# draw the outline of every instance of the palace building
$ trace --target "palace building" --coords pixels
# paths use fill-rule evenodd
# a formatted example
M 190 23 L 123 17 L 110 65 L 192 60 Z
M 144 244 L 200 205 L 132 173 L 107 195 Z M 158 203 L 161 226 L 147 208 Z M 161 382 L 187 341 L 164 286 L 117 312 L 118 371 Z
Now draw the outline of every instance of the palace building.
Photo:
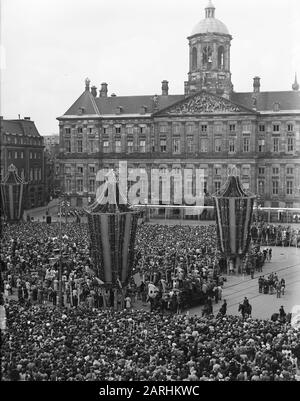
M 296 76 L 291 89 L 286 91 L 261 92 L 259 76 L 253 79 L 253 91 L 245 93 L 234 92 L 230 68 L 230 50 L 232 37 L 224 23 L 215 18 L 215 8 L 210 1 L 205 10 L 205 18 L 197 24 L 188 38 L 189 50 L 189 71 L 183 94 L 169 94 L 169 81 L 162 81 L 161 95 L 125 96 L 108 95 L 108 85 L 102 82 L 100 91 L 86 79 L 84 91 L 63 116 L 58 117 L 59 125 L 60 169 L 61 185 L 64 192 L 68 193 L 73 206 L 85 206 L 93 199 L 97 187 L 96 174 L 98 170 L 118 167 L 119 160 L 126 161 L 129 167 L 145 169 L 148 173 L 155 168 L 163 172 L 173 169 L 204 169 L 204 187 L 207 194 L 215 193 L 227 179 L 227 167 L 234 164 L 245 187 L 259 195 L 261 205 L 267 207 L 300 207 L 300 94 Z

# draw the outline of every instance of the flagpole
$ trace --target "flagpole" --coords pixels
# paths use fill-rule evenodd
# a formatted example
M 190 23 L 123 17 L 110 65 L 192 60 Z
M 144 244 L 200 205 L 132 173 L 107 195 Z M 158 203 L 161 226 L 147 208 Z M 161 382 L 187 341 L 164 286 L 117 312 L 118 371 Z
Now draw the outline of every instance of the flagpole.
M 62 219 L 61 210 L 62 204 L 60 201 L 60 255 L 59 274 L 59 308 L 62 309 Z

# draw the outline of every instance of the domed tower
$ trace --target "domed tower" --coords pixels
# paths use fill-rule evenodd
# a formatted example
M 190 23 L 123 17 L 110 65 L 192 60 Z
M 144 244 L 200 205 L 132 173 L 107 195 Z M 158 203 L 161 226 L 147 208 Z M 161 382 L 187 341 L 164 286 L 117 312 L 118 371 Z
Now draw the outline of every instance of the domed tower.
M 201 20 L 194 28 L 191 34 L 188 38 L 189 42 L 190 57 L 188 79 L 185 83 L 185 94 L 191 94 L 201 90 L 205 90 L 228 98 L 233 90 L 233 86 L 231 82 L 230 63 L 230 49 L 232 37 L 224 23 L 215 18 L 215 8 L 210 0 L 205 10 L 205 19 Z

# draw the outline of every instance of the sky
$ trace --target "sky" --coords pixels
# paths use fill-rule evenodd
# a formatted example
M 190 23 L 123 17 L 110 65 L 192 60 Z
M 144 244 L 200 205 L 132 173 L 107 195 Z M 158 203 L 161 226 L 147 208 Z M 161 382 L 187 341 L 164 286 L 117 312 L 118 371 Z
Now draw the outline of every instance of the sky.
M 58 122 L 56 118 L 63 115 L 84 90 L 86 76 L 99 90 L 102 82 L 108 82 L 108 94 L 127 95 L 152 95 L 161 93 L 161 80 L 169 80 L 169 94 L 182 94 L 188 71 L 188 37 L 196 24 L 203 18 L 208 0 L 1 0 L 0 68 L 1 76 L 1 115 L 8 119 L 29 116 L 34 120 L 39 131 L 43 135 L 58 133 Z M 231 68 L 234 90 L 238 92 L 252 91 L 253 76 L 261 76 L 261 91 L 290 91 L 296 71 L 300 80 L 300 0 L 212 0 L 216 9 L 215 17 L 224 22 L 233 38 L 231 45 Z

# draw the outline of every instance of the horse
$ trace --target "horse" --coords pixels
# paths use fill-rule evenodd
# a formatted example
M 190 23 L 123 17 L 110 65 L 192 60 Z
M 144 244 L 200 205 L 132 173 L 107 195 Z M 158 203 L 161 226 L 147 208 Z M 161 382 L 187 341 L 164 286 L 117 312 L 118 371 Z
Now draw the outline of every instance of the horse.
M 238 312 L 241 312 L 243 318 L 251 316 L 252 311 L 252 307 L 249 303 L 248 305 L 243 304 L 239 304 Z
M 275 322 L 278 321 L 282 322 L 283 323 L 290 323 L 291 321 L 292 314 L 291 313 L 287 313 L 283 318 L 280 318 L 280 314 L 278 313 L 273 313 L 271 316 L 271 321 Z

